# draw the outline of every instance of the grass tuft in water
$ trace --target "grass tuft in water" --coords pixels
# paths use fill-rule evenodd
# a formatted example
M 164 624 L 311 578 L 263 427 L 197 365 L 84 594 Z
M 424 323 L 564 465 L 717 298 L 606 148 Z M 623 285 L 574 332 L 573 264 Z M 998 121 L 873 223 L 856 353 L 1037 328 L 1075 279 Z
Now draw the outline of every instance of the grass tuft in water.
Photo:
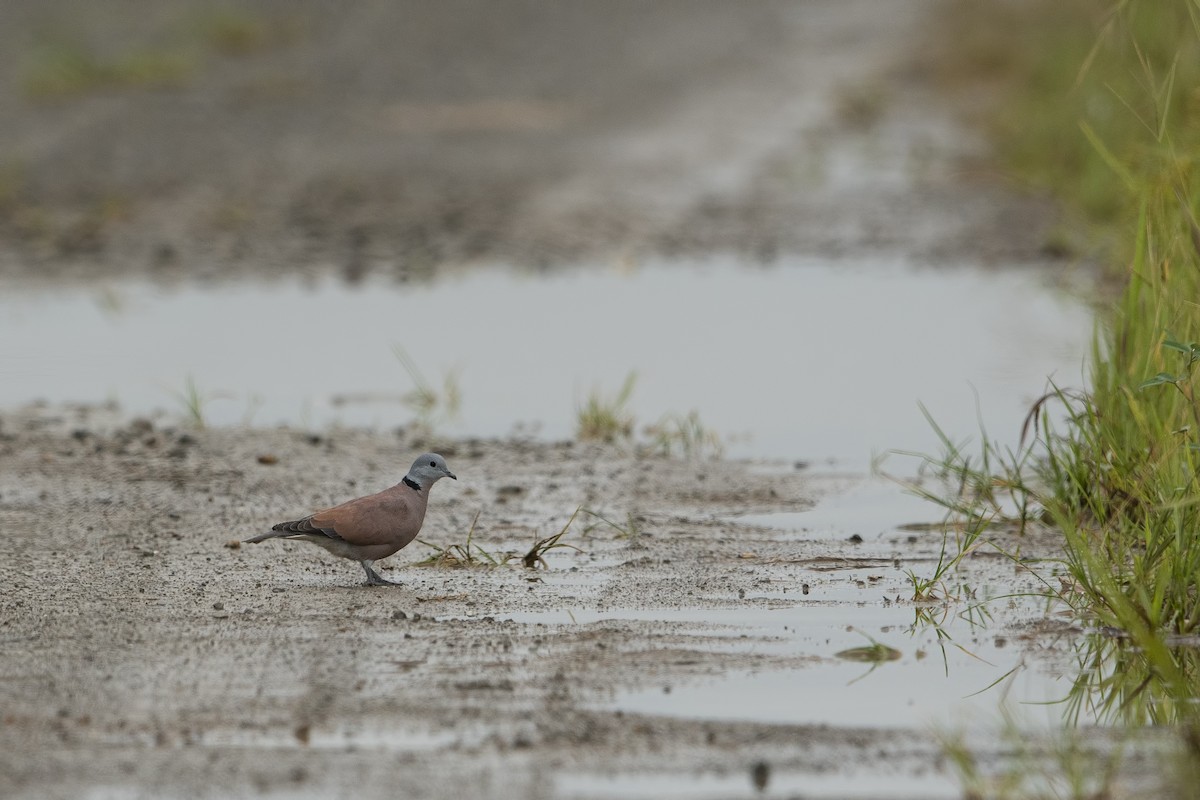
M 193 377 L 189 375 L 186 379 L 182 390 L 174 392 L 175 397 L 185 410 L 188 422 L 197 429 L 202 429 L 206 428 L 206 422 L 204 410 L 210 397 L 200 390 Z
M 557 533 L 536 540 L 523 556 L 509 552 L 504 553 L 490 552 L 472 541 L 481 512 L 477 512 L 466 535 L 465 542 L 453 544 L 443 548 L 420 539 L 415 540 L 421 544 L 436 551 L 423 560 L 416 562 L 412 566 L 431 568 L 449 568 L 504 567 L 518 560 L 528 569 L 550 568 L 545 555 L 556 549 L 568 549 L 583 553 L 581 548 L 561 540 L 569 533 L 579 515 L 592 513 L 578 506 L 568 520 Z
M 581 552 L 583 551 L 574 545 L 560 541 L 568 533 L 583 507 L 577 507 L 563 527 L 555 534 L 537 540 L 526 554 L 522 558 L 523 565 L 527 568 L 534 569 L 539 567 L 548 568 L 548 564 L 545 559 L 545 555 L 552 550 L 560 548 L 566 548 Z
M 611 397 L 604 397 L 597 388 L 592 390 L 583 406 L 577 409 L 576 428 L 576 438 L 581 441 L 600 441 L 608 443 L 631 438 L 634 430 L 634 418 L 627 407 L 636 383 L 636 372 L 630 372 L 618 392 Z
M 619 539 L 636 539 L 641 531 L 637 515 L 631 511 L 626 513 L 626 521 L 624 525 L 619 525 L 600 513 L 587 509 L 581 511 L 596 521 L 584 527 L 584 533 L 588 534 L 599 527 L 608 527 L 615 531 Z
M 724 448 L 720 436 L 714 431 L 706 427 L 701 420 L 697 411 L 693 410 L 685 414 L 667 413 L 655 424 L 647 427 L 645 431 L 651 448 L 665 456 L 679 455 L 685 458 L 711 457 L 718 458 L 723 454 Z
M 1029 568 L 1021 558 L 1019 537 L 1011 548 L 989 533 L 999 530 L 1020 536 L 1030 524 L 1040 521 L 1044 511 L 1028 478 L 1034 449 L 1002 447 L 991 440 L 980 421 L 981 444 L 976 454 L 969 451 L 970 441 L 954 441 L 939 425 L 922 404 L 919 408 L 942 444 L 940 456 L 900 451 L 893 454 L 920 458 L 916 480 L 906 480 L 882 473 L 902 486 L 910 493 L 942 507 L 946 514 L 942 524 L 943 541 L 932 574 L 920 575 L 909 568 L 906 573 L 913 588 L 913 602 L 945 602 L 974 597 L 974 593 L 968 585 L 951 583 L 962 560 L 983 548 L 996 550 L 1019 566 Z M 1049 590 L 1053 586 L 1031 568 Z
M 464 542 L 453 544 L 443 548 L 420 539 L 415 541 L 436 551 L 426 558 L 413 564 L 412 566 L 430 568 L 456 568 L 499 567 L 508 564 L 515 556 L 510 553 L 491 553 L 472 541 L 481 512 L 477 512 L 471 523 Z
M 637 381 L 637 373 L 630 371 L 618 392 L 611 396 L 605 396 L 597 388 L 592 391 L 583 405 L 576 409 L 576 438 L 580 441 L 599 441 L 608 443 L 633 441 L 635 433 L 635 417 L 627 408 Z M 680 456 L 684 458 L 720 457 L 724 450 L 720 436 L 704 425 L 697 411 L 693 410 L 685 414 L 670 412 L 663 415 L 656 423 L 646 426 L 643 431 L 646 440 L 637 443 L 663 456 Z
M 436 423 L 452 420 L 458 416 L 461 406 L 461 391 L 456 373 L 451 371 L 444 374 L 441 390 L 435 389 L 418 368 L 415 361 L 402 345 L 396 344 L 393 348 L 393 352 L 415 387 L 403 397 L 402 402 L 416 414 L 416 426 L 426 431 L 432 431 Z

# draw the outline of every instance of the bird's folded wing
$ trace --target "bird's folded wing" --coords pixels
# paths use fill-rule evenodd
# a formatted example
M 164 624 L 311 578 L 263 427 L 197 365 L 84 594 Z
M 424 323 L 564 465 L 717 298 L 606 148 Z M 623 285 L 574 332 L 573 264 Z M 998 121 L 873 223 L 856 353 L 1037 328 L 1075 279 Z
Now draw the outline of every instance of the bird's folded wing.
M 327 534 L 331 533 L 353 545 L 378 545 L 393 544 L 400 540 L 406 541 L 416 534 L 424 518 L 424 506 L 419 495 L 394 488 L 373 495 L 356 499 L 335 507 L 315 513 L 306 520 L 310 526 Z
M 302 535 L 324 535 L 334 539 L 342 538 L 331 528 L 323 528 L 313 522 L 313 518 L 309 516 L 299 520 L 284 522 L 272 526 L 272 531 L 278 531 L 284 534 L 301 536 Z

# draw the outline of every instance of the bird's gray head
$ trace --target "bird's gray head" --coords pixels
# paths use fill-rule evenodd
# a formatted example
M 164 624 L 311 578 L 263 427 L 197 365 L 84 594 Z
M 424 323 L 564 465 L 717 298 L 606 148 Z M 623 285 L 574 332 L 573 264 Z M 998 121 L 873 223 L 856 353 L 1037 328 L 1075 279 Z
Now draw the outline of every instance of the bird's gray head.
M 414 462 L 405 479 L 405 483 L 415 483 L 419 489 L 427 489 L 440 478 L 447 477 L 457 480 L 456 476 L 449 470 L 443 457 L 433 453 L 427 453 L 418 457 Z

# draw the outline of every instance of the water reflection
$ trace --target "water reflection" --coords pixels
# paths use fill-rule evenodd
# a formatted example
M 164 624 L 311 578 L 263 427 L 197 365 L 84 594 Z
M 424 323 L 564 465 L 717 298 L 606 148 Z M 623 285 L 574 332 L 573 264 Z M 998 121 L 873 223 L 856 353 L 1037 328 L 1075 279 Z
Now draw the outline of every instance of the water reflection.
M 1049 722 L 1058 724 L 1071 684 L 1052 660 L 1029 657 L 1023 648 L 993 634 L 979 608 L 943 606 L 933 610 L 900 605 L 815 603 L 786 608 L 741 608 L 727 613 L 692 611 L 707 624 L 694 633 L 709 638 L 715 621 L 728 621 L 752 637 L 731 642 L 759 653 L 802 656 L 812 660 L 796 668 L 733 669 L 714 677 L 672 685 L 668 693 L 656 684 L 619 693 L 606 707 L 631 713 L 717 720 L 738 720 L 797 725 L 863 726 L 878 729 L 911 729 L 958 717 L 987 719 L 1005 702 L 1043 713 Z M 867 664 L 841 658 L 839 653 L 864 646 L 865 637 L 888 649 L 886 658 Z M 1005 624 L 1040 616 L 1041 601 L 1035 597 L 1006 610 L 999 618 Z M 577 614 L 579 621 L 656 614 L 651 612 L 612 611 L 597 615 Z
M 1066 701 L 1067 717 L 1073 722 L 1082 719 L 1095 719 L 1106 723 L 1133 726 L 1187 724 L 1200 725 L 1200 649 L 1195 642 L 1158 649 L 1152 654 L 1128 639 L 1096 633 L 1085 637 L 1077 646 L 1078 672 Z

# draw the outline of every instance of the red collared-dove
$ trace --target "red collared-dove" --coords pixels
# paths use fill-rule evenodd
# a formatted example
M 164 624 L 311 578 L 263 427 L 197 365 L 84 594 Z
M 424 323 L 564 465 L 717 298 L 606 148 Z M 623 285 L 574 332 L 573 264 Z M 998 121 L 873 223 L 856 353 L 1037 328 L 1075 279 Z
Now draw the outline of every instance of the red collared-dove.
M 304 540 L 320 546 L 337 556 L 358 561 L 366 573 L 369 585 L 399 585 L 380 576 L 373 568 L 373 562 L 391 555 L 408 545 L 417 535 L 422 525 L 426 510 L 429 490 L 439 478 L 448 477 L 457 480 L 440 455 L 429 453 L 419 456 L 401 483 L 375 494 L 355 499 L 297 520 L 274 525 L 271 531 L 245 540 L 249 544 L 275 538 L 290 538 Z

